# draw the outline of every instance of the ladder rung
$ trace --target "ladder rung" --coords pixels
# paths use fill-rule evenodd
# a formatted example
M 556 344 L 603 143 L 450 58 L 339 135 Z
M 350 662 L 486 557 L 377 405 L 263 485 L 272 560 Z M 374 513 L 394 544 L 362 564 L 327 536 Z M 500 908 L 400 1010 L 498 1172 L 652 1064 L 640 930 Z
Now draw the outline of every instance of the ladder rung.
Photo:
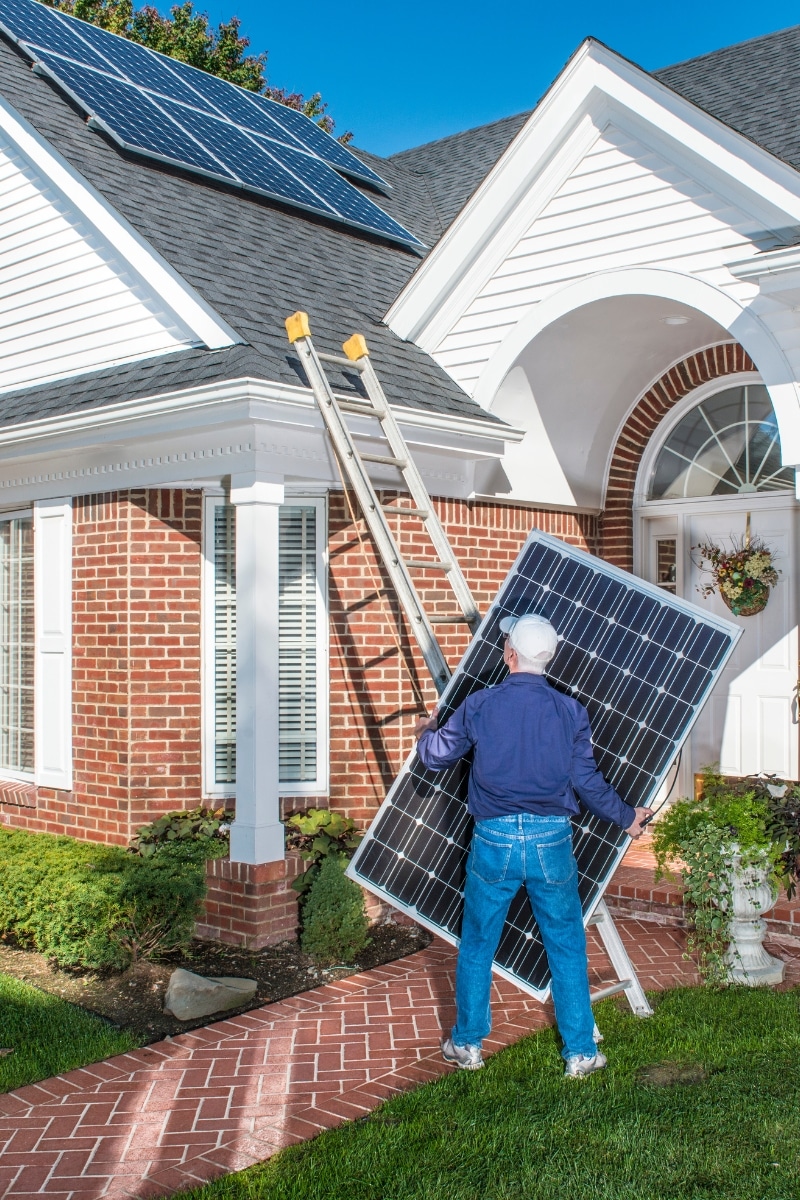
M 470 619 L 460 612 L 451 614 L 429 614 L 428 618 L 431 623 L 460 623 L 458 622 L 469 623 Z
M 317 351 L 317 357 L 321 360 L 333 364 L 345 367 L 352 370 L 356 370 L 360 372 L 362 369 L 358 363 L 343 356 L 324 353 Z
M 405 565 L 410 568 L 427 569 L 436 569 L 448 572 L 452 569 L 452 564 L 444 561 L 431 559 L 427 560 L 405 560 Z
M 396 515 L 412 515 L 424 520 L 429 516 L 429 510 L 397 506 L 381 506 L 384 513 Z
M 369 453 L 361 453 L 360 456 L 362 460 L 381 464 L 394 466 L 402 470 L 408 465 L 407 461 L 390 456 L 381 455 Z
M 630 988 L 634 980 L 624 979 L 615 984 L 609 985 L 591 993 L 590 1000 L 592 1004 L 601 1000 L 623 992 Z
M 338 408 L 344 412 L 377 417 L 380 413 L 367 401 L 351 401 L 337 400 Z

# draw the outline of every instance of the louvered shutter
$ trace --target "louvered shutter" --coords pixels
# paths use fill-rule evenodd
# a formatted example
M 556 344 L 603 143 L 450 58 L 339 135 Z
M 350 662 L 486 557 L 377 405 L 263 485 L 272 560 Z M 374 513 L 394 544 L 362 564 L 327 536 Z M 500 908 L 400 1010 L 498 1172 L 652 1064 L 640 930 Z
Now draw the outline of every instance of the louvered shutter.
M 285 505 L 280 510 L 279 557 L 279 694 L 280 782 L 297 783 L 316 780 L 317 775 L 317 650 L 316 509 L 311 506 Z
M 235 784 L 236 774 L 236 584 L 235 561 L 235 507 L 227 504 L 216 504 L 213 509 L 213 526 L 214 590 L 213 601 L 214 623 L 214 780 L 216 784 Z

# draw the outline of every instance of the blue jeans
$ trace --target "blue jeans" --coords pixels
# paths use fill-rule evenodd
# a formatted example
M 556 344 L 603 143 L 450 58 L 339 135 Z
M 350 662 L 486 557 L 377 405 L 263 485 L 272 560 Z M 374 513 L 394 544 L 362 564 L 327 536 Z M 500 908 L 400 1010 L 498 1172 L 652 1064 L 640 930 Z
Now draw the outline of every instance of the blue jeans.
M 456 976 L 456 1023 L 451 1034 L 456 1045 L 479 1045 L 491 1029 L 490 995 L 492 962 L 501 936 L 509 906 L 521 886 L 525 884 L 546 951 L 552 978 L 552 993 L 565 1059 L 575 1055 L 593 1056 L 597 1050 L 593 1039 L 594 1023 L 589 994 L 585 932 L 577 886 L 578 874 L 572 847 L 572 832 L 569 817 L 547 817 L 521 813 L 476 822 L 467 868 L 462 929 Z

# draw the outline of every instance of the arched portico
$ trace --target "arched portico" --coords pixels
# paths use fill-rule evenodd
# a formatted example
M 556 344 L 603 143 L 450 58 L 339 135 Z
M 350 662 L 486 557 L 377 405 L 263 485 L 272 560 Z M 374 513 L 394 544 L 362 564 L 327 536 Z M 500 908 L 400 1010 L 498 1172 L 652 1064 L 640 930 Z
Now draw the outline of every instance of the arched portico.
M 800 394 L 789 358 L 761 317 L 725 290 L 703 280 L 661 270 L 637 268 L 597 275 L 561 289 L 530 312 L 508 333 L 482 373 L 474 395 L 485 408 L 527 430 L 526 439 L 503 460 L 512 499 L 589 509 L 601 515 L 598 553 L 657 582 L 656 551 L 673 553 L 681 597 L 729 616 L 718 596 L 702 600 L 692 546 L 710 536 L 723 542 L 742 533 L 750 512 L 754 531 L 776 549 L 782 575 L 765 614 L 745 619 L 740 647 L 709 702 L 684 755 L 680 788 L 691 789 L 691 772 L 716 759 L 733 774 L 765 769 L 796 777 L 800 767 L 791 703 L 797 660 L 796 579 L 798 507 L 791 488 L 775 495 L 710 496 L 671 503 L 641 503 L 642 458 L 662 444 L 671 414 L 704 395 L 749 381 L 766 385 L 778 424 L 784 464 L 800 465 Z
M 510 494 L 513 499 L 600 511 L 604 506 L 606 481 L 613 450 L 626 419 L 650 386 L 676 363 L 710 345 L 734 341 L 743 347 L 767 387 L 776 412 L 785 462 L 800 465 L 800 390 L 787 356 L 759 315 L 723 289 L 701 279 L 660 269 L 633 268 L 594 275 L 560 289 L 529 312 L 508 332 L 482 372 L 475 390 L 476 401 L 495 414 L 529 431 L 525 441 L 508 456 L 506 468 Z

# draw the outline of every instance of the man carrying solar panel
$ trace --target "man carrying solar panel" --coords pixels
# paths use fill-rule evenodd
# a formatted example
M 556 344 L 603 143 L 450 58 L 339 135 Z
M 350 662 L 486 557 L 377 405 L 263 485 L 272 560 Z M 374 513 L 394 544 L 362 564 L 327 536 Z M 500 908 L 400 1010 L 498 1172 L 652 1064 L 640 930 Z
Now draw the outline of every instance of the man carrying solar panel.
M 444 1059 L 470 1071 L 482 1067 L 481 1042 L 491 1029 L 490 1003 L 491 967 L 511 901 L 524 883 L 548 958 L 557 1023 L 562 1038 L 567 1077 L 582 1078 L 606 1065 L 606 1057 L 596 1049 L 588 980 L 586 945 L 569 816 L 580 811 L 574 795 L 593 813 L 638 837 L 649 810 L 627 806 L 602 776 L 594 760 L 588 716 L 582 704 L 551 687 L 543 674 L 557 647 L 557 634 L 550 622 L 533 614 L 501 620 L 500 627 L 506 637 L 503 657 L 510 674 L 501 684 L 471 694 L 439 731 L 435 714 L 418 720 L 415 730 L 420 758 L 427 769 L 445 769 L 473 750 L 468 795 L 475 826 L 467 868 L 461 940 L 456 975 L 456 1024 L 441 1044 Z

